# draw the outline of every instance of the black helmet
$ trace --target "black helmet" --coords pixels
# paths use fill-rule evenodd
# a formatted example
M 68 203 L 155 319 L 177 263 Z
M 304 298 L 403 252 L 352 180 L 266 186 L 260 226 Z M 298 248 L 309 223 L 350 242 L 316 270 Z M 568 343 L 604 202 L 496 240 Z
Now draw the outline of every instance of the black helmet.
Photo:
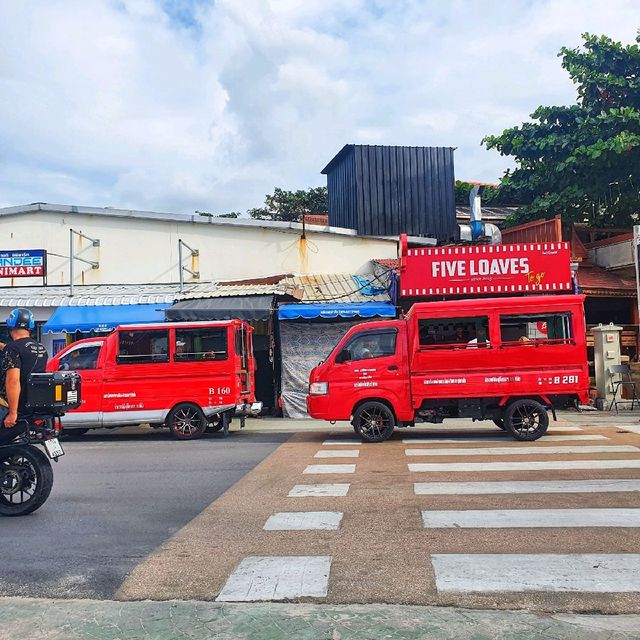
M 31 311 L 23 308 L 17 308 L 12 311 L 7 319 L 6 324 L 9 329 L 34 329 L 35 323 L 33 315 Z

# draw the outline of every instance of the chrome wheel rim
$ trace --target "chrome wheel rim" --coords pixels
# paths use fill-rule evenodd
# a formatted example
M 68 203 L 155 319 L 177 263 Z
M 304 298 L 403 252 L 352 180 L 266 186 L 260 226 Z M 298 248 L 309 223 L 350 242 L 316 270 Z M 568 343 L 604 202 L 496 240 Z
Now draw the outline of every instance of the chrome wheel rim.
M 202 427 L 202 417 L 199 412 L 199 411 L 192 407 L 183 408 L 176 412 L 173 419 L 173 426 L 175 431 L 186 437 L 189 437 L 200 431 Z
M 363 410 L 360 419 L 360 432 L 370 438 L 381 438 L 392 423 L 392 419 L 388 412 L 382 409 L 374 408 Z
M 4 460 L 0 463 L 0 497 L 5 504 L 14 505 L 20 505 L 27 502 L 33 498 L 37 487 L 37 473 L 35 467 L 24 455 L 16 454 Z
M 535 433 L 541 427 L 542 421 L 542 415 L 539 409 L 531 405 L 523 405 L 514 411 L 511 421 L 514 431 L 521 435 L 526 435 Z

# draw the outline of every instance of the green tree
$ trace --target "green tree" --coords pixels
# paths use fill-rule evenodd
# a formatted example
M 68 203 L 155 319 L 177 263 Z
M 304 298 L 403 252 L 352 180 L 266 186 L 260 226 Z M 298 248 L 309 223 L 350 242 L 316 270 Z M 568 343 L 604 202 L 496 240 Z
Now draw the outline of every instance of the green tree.
M 249 216 L 256 219 L 267 219 L 279 221 L 296 222 L 300 220 L 303 214 L 328 213 L 328 196 L 326 187 L 318 187 L 305 190 L 287 191 L 276 187 L 273 194 L 266 196 L 264 206 L 259 208 L 253 208 L 248 211 Z
M 487 137 L 482 141 L 488 149 L 495 149 L 505 156 L 513 156 L 517 165 L 514 170 L 505 172 L 499 189 L 508 197 L 515 197 L 525 204 L 510 222 L 514 224 L 541 218 L 550 218 L 559 213 L 566 222 L 577 221 L 600 227 L 630 226 L 640 216 L 640 49 L 637 44 L 626 46 L 607 37 L 583 34 L 584 46 L 573 49 L 561 48 L 562 65 L 577 87 L 577 103 L 570 106 L 539 106 L 531 116 L 532 121 L 506 130 L 500 135 Z
M 501 185 L 496 187 L 487 185 L 482 192 L 482 204 L 488 206 L 513 206 L 522 204 L 516 193 L 508 193 Z M 469 195 L 473 185 L 467 182 L 455 180 L 455 203 L 460 206 L 469 205 Z

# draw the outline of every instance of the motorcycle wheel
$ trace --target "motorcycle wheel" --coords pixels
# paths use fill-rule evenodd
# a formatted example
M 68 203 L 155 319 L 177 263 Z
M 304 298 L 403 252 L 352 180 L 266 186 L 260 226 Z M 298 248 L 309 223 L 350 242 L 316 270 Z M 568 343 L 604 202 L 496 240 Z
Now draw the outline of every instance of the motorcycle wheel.
M 44 504 L 50 494 L 53 484 L 53 472 L 50 461 L 42 451 L 32 446 L 21 446 L 0 451 L 0 515 L 9 516 L 20 516 L 32 513 Z

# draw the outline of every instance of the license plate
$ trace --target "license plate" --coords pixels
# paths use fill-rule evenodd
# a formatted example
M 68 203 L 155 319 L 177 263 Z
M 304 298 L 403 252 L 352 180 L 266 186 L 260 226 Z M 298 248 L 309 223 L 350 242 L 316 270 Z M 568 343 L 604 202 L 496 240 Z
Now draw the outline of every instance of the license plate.
M 64 451 L 58 439 L 54 438 L 45 441 L 44 444 L 47 452 L 50 458 L 56 458 L 64 455 Z

